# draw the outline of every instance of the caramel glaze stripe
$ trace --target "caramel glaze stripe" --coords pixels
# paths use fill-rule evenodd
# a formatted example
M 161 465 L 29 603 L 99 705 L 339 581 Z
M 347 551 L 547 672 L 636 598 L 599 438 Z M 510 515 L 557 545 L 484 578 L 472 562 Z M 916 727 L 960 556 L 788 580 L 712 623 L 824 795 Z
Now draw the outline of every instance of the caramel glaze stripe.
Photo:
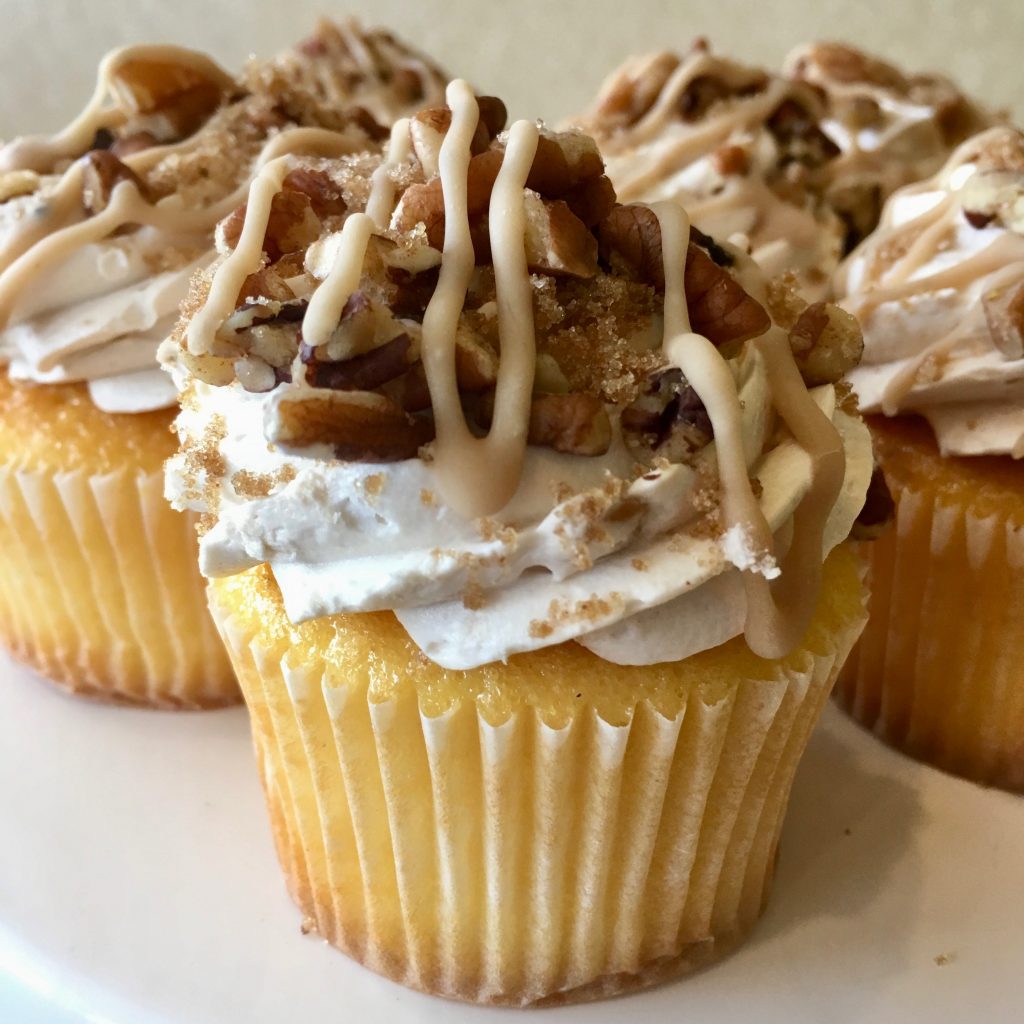
M 479 440 L 470 432 L 462 410 L 455 373 L 455 335 L 475 263 L 467 209 L 467 182 L 471 142 L 479 117 L 479 108 L 471 87 L 460 79 L 448 85 L 447 98 L 453 122 L 442 144 L 439 162 L 445 209 L 445 240 L 439 281 L 423 318 L 422 356 L 437 427 L 434 459 L 439 485 L 447 501 L 469 519 L 498 511 L 513 497 L 519 483 L 525 451 L 535 358 L 535 335 L 525 253 L 525 184 L 540 138 L 536 125 L 518 121 L 510 131 L 504 158 L 491 198 L 489 224 L 496 281 L 502 358 L 499 370 L 494 421 L 489 436 Z

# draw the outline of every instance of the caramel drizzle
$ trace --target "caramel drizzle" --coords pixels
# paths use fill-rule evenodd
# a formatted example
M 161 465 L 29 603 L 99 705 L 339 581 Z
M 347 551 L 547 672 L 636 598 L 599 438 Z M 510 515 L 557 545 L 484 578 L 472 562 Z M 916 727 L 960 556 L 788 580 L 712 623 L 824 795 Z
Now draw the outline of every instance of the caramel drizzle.
M 460 401 L 455 369 L 455 335 L 475 263 L 467 206 L 468 172 L 471 142 L 480 113 L 472 88 L 459 79 L 448 86 L 447 99 L 453 122 L 442 144 L 439 161 L 445 209 L 445 239 L 440 277 L 423 319 L 422 357 L 434 412 L 437 435 L 433 462 L 445 499 L 468 518 L 496 513 L 510 501 L 518 486 L 525 457 L 536 353 L 531 290 L 525 251 L 525 184 L 537 150 L 539 131 L 533 123 L 519 120 L 510 129 L 505 154 L 490 200 L 489 229 L 495 276 L 501 353 L 492 426 L 487 438 L 476 438 L 467 425 Z
M 798 644 L 809 624 L 819 593 L 824 530 L 845 478 L 845 453 L 837 430 L 812 399 L 793 360 L 787 337 L 775 326 L 767 334 L 753 341 L 763 355 L 774 407 L 812 463 L 812 483 L 793 516 L 794 540 L 779 565 L 780 577 L 773 583 L 753 571 L 743 571 L 747 602 L 745 633 L 749 648 L 763 658 L 781 657 Z M 727 362 L 709 340 L 691 331 L 684 287 L 685 256 L 689 239 L 689 220 L 683 208 L 670 202 L 651 204 L 661 227 L 665 287 L 663 352 L 670 363 L 679 367 L 704 404 L 712 424 L 720 480 L 723 528 L 739 532 L 755 563 L 774 557 L 774 541 L 767 521 L 755 497 L 747 470 L 742 433 L 742 411 L 736 384 Z
M 178 64 L 195 70 L 204 77 L 219 82 L 224 90 L 232 89 L 234 82 L 230 75 L 204 54 L 179 46 L 142 44 L 119 48 L 111 51 L 102 59 L 98 69 L 96 85 L 92 96 L 82 111 L 62 130 L 51 135 L 28 136 L 15 139 L 0 149 L 0 171 L 23 169 L 45 172 L 59 160 L 73 157 L 88 149 L 99 129 L 113 129 L 123 124 L 128 115 L 115 103 L 110 103 L 113 77 L 122 65 L 134 60 Z
M 86 219 L 81 204 L 82 170 L 77 161 L 66 173 L 48 198 L 45 214 L 25 218 L 25 224 L 0 255 L 0 328 L 8 322 L 18 296 L 46 271 L 67 259 L 80 247 L 103 240 L 127 224 L 152 227 L 172 238 L 197 237 L 204 240 L 211 236 L 216 223 L 244 201 L 248 186 L 245 182 L 224 198 L 206 207 L 193 210 L 184 209 L 178 197 L 173 194 L 153 204 L 143 197 L 134 182 L 123 181 L 114 186 L 106 209 Z M 284 153 L 337 156 L 357 148 L 341 134 L 319 128 L 296 128 L 283 131 L 267 142 L 254 164 L 257 168 L 276 163 Z

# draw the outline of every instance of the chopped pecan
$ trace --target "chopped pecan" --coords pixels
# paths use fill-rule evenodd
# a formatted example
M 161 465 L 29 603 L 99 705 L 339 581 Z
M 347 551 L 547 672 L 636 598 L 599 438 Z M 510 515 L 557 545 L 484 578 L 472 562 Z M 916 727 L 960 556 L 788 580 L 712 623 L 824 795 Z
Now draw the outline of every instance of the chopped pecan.
M 498 361 L 494 353 L 477 339 L 472 333 L 460 324 L 456 332 L 455 361 L 457 382 L 461 392 L 477 392 L 493 387 L 497 379 Z
M 408 356 L 412 341 L 408 334 L 401 334 L 378 347 L 341 361 L 323 362 L 317 360 L 315 350 L 303 345 L 299 352 L 306 366 L 306 380 L 312 387 L 336 390 L 353 391 L 371 391 L 405 373 L 409 366 Z
M 135 185 L 141 195 L 147 199 L 151 198 L 150 191 L 144 181 L 129 167 L 108 150 L 92 150 L 82 159 L 83 175 L 82 197 L 84 207 L 88 213 L 95 214 L 105 209 L 117 184 L 127 181 Z
M 653 374 L 639 397 L 622 411 L 621 424 L 626 441 L 634 451 L 643 448 L 674 461 L 685 461 L 692 453 L 705 447 L 713 437 L 712 425 L 703 402 L 678 368 L 670 368 Z
M 545 201 L 534 193 L 527 191 L 525 204 L 526 218 L 526 230 L 525 237 L 527 262 L 530 270 L 557 276 L 591 278 L 597 273 L 598 244 L 596 238 L 563 201 Z
M 616 205 L 616 193 L 610 180 L 605 174 L 587 179 L 572 187 L 561 197 L 583 224 L 592 229 L 606 217 Z
M 641 73 L 631 74 L 627 71 L 620 72 L 605 89 L 596 113 L 599 119 L 615 125 L 629 126 L 637 122 L 652 109 L 669 79 L 679 66 L 681 60 L 671 52 L 661 52 L 646 60 Z
M 409 132 L 414 153 L 422 165 L 425 177 L 429 180 L 437 173 L 441 144 L 451 125 L 452 113 L 449 107 L 437 107 L 419 111 L 410 119 Z M 479 118 L 471 143 L 471 153 L 475 155 L 483 154 L 503 128 L 508 115 L 504 103 L 496 97 L 482 96 L 478 98 Z
M 991 290 L 983 296 L 982 303 L 987 323 L 996 347 L 1009 359 L 1018 359 L 1024 356 L 1024 278 L 1012 286 Z
M 529 427 L 529 444 L 551 447 L 560 452 L 585 456 L 598 456 L 608 451 L 612 437 L 610 421 L 604 403 L 598 398 L 589 394 L 576 393 L 572 394 L 549 394 L 535 396 L 531 405 Z
M 347 205 L 340 187 L 329 174 L 321 170 L 299 167 L 289 172 L 282 181 L 282 190 L 302 193 L 308 197 L 313 211 L 320 220 L 346 213 Z
M 716 345 L 742 341 L 762 334 L 770 325 L 770 319 L 764 308 L 743 289 L 742 285 L 700 245 L 691 240 L 687 253 L 684 282 L 692 330 L 704 335 Z M 665 283 L 660 227 L 657 216 L 650 208 L 638 204 L 616 207 L 599 227 L 600 250 L 603 258 L 614 270 L 650 285 L 663 292 Z M 693 236 L 699 240 L 706 237 L 694 231 Z
M 296 190 L 284 190 L 277 193 L 272 201 L 262 247 L 272 264 L 286 254 L 303 251 L 319 237 L 322 223 L 314 211 L 312 198 L 305 192 Z M 226 217 L 218 227 L 221 244 L 232 250 L 237 246 L 245 223 L 247 204 L 243 204 Z
M 271 391 L 278 383 L 275 369 L 260 358 L 249 355 L 236 360 L 234 364 L 234 371 L 239 382 L 247 392 L 256 393 L 263 393 Z
M 111 77 L 112 87 L 119 99 L 128 109 L 148 119 L 150 128 L 165 139 L 186 137 L 201 126 L 219 105 L 224 97 L 225 81 L 211 78 L 192 66 L 159 59 L 137 58 L 118 64 Z
M 776 139 L 783 151 L 784 161 L 796 162 L 812 168 L 817 168 L 838 156 L 841 150 L 820 128 L 815 114 L 808 106 L 792 98 L 784 99 L 767 120 L 766 126 Z
M 789 338 L 795 361 L 808 387 L 837 383 L 860 362 L 863 351 L 863 339 L 859 325 L 851 314 L 831 303 L 818 302 L 806 307 L 789 332 Z
M 712 163 L 719 174 L 723 176 L 741 176 L 746 174 L 749 169 L 749 155 L 743 147 L 736 145 L 724 145 L 715 150 L 712 156 Z
M 372 392 L 348 391 L 331 391 L 315 393 L 304 392 L 300 397 L 284 397 L 276 404 L 276 414 L 269 426 L 269 440 L 299 447 L 321 444 L 332 445 L 338 458 L 350 461 L 375 462 L 395 461 L 415 457 L 420 447 L 433 438 L 433 425 L 431 421 L 410 416 L 388 397 Z

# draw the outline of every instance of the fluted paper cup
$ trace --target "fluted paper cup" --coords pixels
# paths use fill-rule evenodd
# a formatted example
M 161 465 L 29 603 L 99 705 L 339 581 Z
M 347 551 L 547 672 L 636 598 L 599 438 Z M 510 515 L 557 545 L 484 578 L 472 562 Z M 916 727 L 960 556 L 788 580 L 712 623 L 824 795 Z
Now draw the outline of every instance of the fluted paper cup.
M 878 454 L 897 506 L 891 532 L 864 547 L 871 585 L 868 626 L 836 685 L 836 698 L 849 714 L 893 746 L 921 760 L 982 783 L 1024 793 L 1024 468 L 1007 459 L 953 459 L 940 457 L 925 424 L 880 421 L 872 423 Z
M 279 857 L 293 898 L 318 934 L 371 969 L 422 991 L 476 1002 L 518 1005 L 593 999 L 653 984 L 716 961 L 745 937 L 765 907 L 792 777 L 839 667 L 865 621 L 858 562 L 850 551 L 836 551 L 828 563 L 827 593 L 804 647 L 786 659 L 770 663 L 753 657 L 740 639 L 681 663 L 644 669 L 612 666 L 572 643 L 470 672 L 447 672 L 424 659 L 391 615 L 336 616 L 292 627 L 266 567 L 211 585 L 211 605 L 250 707 L 256 751 Z

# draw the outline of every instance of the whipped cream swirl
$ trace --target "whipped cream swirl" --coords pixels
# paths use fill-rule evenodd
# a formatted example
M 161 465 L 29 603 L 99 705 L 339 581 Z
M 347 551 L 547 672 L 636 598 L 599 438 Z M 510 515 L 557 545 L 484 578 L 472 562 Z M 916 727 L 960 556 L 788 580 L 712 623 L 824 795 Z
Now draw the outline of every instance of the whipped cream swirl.
M 889 199 L 879 229 L 853 253 L 836 278 L 841 304 L 861 320 L 865 343 L 863 362 L 850 376 L 863 410 L 891 415 L 913 411 L 929 419 L 944 455 L 1024 455 L 1024 134 L 1012 128 L 993 128 L 963 143 L 936 176 L 898 191 Z

